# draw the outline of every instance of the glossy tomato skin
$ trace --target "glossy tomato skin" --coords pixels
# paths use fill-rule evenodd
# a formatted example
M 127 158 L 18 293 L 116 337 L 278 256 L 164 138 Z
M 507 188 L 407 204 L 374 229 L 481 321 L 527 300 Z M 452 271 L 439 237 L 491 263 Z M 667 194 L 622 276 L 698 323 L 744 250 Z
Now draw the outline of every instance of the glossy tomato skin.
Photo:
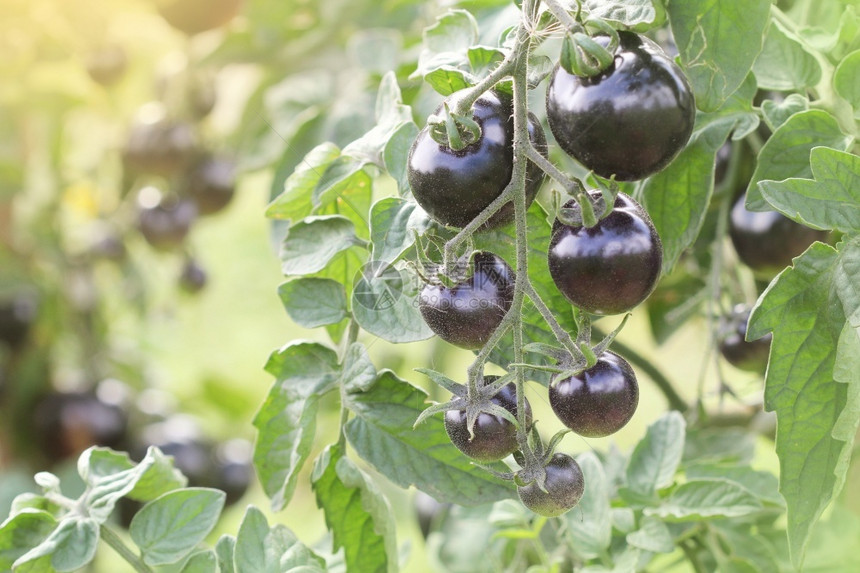
M 634 371 L 626 360 L 611 351 L 605 351 L 594 366 L 577 375 L 555 381 L 549 388 L 549 401 L 554 412 L 561 422 L 579 435 L 592 438 L 608 436 L 618 431 L 631 419 L 638 405 L 639 395 L 638 385 Z
M 744 305 L 738 305 L 734 309 L 721 329 L 719 335 L 719 348 L 722 355 L 729 363 L 739 369 L 753 372 L 764 373 L 767 366 L 772 338 L 770 333 L 763 337 L 752 341 L 746 341 L 746 334 L 747 326 L 751 312 L 751 307 Z
M 519 449 L 516 437 L 516 427 L 509 421 L 499 416 L 484 412 L 479 415 L 473 428 L 474 437 L 470 439 L 465 410 L 448 410 L 445 416 L 445 427 L 449 437 L 454 445 L 467 456 L 478 461 L 485 462 L 499 461 Z M 505 386 L 492 398 L 492 402 L 505 408 L 516 417 L 517 413 L 516 386 L 512 383 Z M 531 421 L 531 405 L 526 401 L 526 415 L 527 423 Z M 496 380 L 498 376 L 485 376 L 485 383 L 489 384 Z
M 550 273 L 557 287 L 573 304 L 590 313 L 601 315 L 618 314 L 630 310 L 645 300 L 655 287 L 662 268 L 662 244 L 650 218 L 643 208 L 626 194 L 618 193 L 612 213 L 591 228 L 564 225 L 556 221 L 549 245 L 548 260 Z M 571 200 L 564 207 L 575 207 L 575 202 Z
M 421 130 L 410 150 L 407 165 L 407 174 L 414 198 L 434 220 L 452 227 L 464 227 L 501 194 L 511 179 L 513 166 L 513 110 L 511 97 L 502 93 L 492 91 L 484 94 L 473 105 L 474 119 L 481 127 L 482 134 L 479 140 L 459 151 L 455 151 L 433 140 L 427 127 Z M 543 172 L 530 162 L 527 169 L 526 195 L 528 205 L 534 200 L 543 178 Z M 532 144 L 545 155 L 547 147 L 545 134 L 536 117 L 529 113 L 529 133 Z M 496 228 L 511 221 L 513 217 L 513 203 L 508 203 L 484 225 L 485 229 Z
M 570 456 L 560 453 L 555 453 L 545 468 L 546 474 L 545 487 L 547 491 L 541 490 L 537 483 L 533 482 L 525 486 L 518 486 L 518 494 L 523 504 L 535 513 L 548 517 L 554 517 L 564 514 L 578 504 L 584 492 L 585 483 L 582 471 L 578 463 Z
M 547 92 L 546 106 L 548 123 L 559 145 L 588 169 L 604 177 L 615 175 L 617 180 L 631 181 L 644 178 L 665 168 L 687 143 L 692 132 L 695 116 L 695 102 L 690 84 L 679 67 L 653 41 L 631 32 L 619 31 L 620 46 L 616 51 L 614 64 L 607 70 L 592 78 L 578 77 L 557 66 L 552 76 Z M 605 47 L 609 40 L 605 35 L 594 38 Z
M 812 229 L 795 222 L 776 211 L 754 212 L 746 210 L 744 195 L 740 195 L 730 211 L 729 231 L 730 237 L 740 260 L 762 278 L 771 278 L 791 264 L 793 258 L 801 254 L 815 241 L 826 241 L 828 232 Z
M 498 326 L 512 305 L 515 280 L 514 270 L 500 257 L 490 252 L 482 251 L 474 255 L 472 261 L 474 273 L 471 277 L 450 288 L 440 284 L 426 284 L 419 295 L 419 309 L 426 323 L 442 339 L 461 348 L 478 349 L 484 345 Z

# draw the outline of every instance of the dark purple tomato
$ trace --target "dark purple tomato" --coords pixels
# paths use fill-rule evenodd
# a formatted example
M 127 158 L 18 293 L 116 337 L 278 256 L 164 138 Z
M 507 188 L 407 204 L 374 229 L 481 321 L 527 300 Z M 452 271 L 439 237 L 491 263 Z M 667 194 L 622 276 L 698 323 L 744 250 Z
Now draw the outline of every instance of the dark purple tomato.
M 740 260 L 758 275 L 764 278 L 772 277 L 791 264 L 793 258 L 801 254 L 815 241 L 826 241 L 828 232 L 812 229 L 795 222 L 776 211 L 754 212 L 747 210 L 744 203 L 744 195 L 740 195 L 730 212 L 729 231 L 730 237 Z
M 241 0 L 173 0 L 160 3 L 158 7 L 160 13 L 171 26 L 190 36 L 205 31 L 217 28 L 226 24 L 237 15 L 241 4 Z
M 152 207 L 142 207 L 138 213 L 138 228 L 148 243 L 155 248 L 161 250 L 168 250 L 180 247 L 186 238 L 197 215 L 196 206 L 188 200 L 176 201 L 163 200 Z
M 600 355 L 596 364 L 578 375 L 554 381 L 549 390 L 549 401 L 554 412 L 561 422 L 579 435 L 592 438 L 603 437 L 615 433 L 631 419 L 638 405 L 639 391 L 635 373 L 627 361 L 611 351 L 606 351 Z
M 419 295 L 419 309 L 425 321 L 434 333 L 447 342 L 466 349 L 479 349 L 484 345 L 501 322 L 511 306 L 513 300 L 515 273 L 502 258 L 490 252 L 482 251 L 475 254 L 472 259 L 474 275 L 452 287 L 436 284 L 426 284 Z
M 231 157 L 207 154 L 195 163 L 189 172 L 184 187 L 184 192 L 196 205 L 200 215 L 208 215 L 216 213 L 224 209 L 230 202 L 234 196 L 236 183 L 235 162 Z
M 504 191 L 511 179 L 513 166 L 513 111 L 511 97 L 502 93 L 492 91 L 484 94 L 473 105 L 474 119 L 481 127 L 481 139 L 461 150 L 455 151 L 433 140 L 427 126 L 422 130 L 410 149 L 407 166 L 407 174 L 414 198 L 433 219 L 445 225 L 463 228 Z M 534 200 L 543 179 L 543 171 L 530 162 L 527 169 L 526 195 L 528 205 Z M 529 114 L 529 135 L 533 146 L 545 155 L 547 146 L 544 132 L 534 114 Z M 514 211 L 512 202 L 507 204 L 484 225 L 485 229 L 498 227 L 511 221 Z
M 114 84 L 124 75 L 127 65 L 127 57 L 125 51 L 120 46 L 114 45 L 108 45 L 102 47 L 91 53 L 86 62 L 86 69 L 91 78 L 97 83 L 103 86 L 108 86 Z
M 679 67 L 651 40 L 631 32 L 619 31 L 620 44 L 615 54 L 614 64 L 597 76 L 588 78 L 575 76 L 557 65 L 547 91 L 546 107 L 548 123 L 559 145 L 588 169 L 604 177 L 615 175 L 616 179 L 626 181 L 642 179 L 661 170 L 668 165 L 687 143 L 692 132 L 695 116 L 695 102 L 690 84 Z M 605 47 L 609 40 L 607 36 L 598 36 L 594 39 Z
M 192 125 L 184 122 L 173 122 L 166 119 L 150 123 L 138 123 L 132 127 L 123 151 L 123 162 L 126 169 L 132 173 L 152 174 L 168 177 L 184 171 L 191 163 L 197 151 L 197 138 Z
M 0 299 L 0 345 L 5 344 L 14 349 L 20 348 L 27 340 L 38 311 L 38 303 L 35 296 L 29 293 L 18 292 L 7 298 Z
M 39 444 L 46 456 L 52 461 L 58 461 L 76 456 L 91 446 L 101 446 L 119 449 L 124 445 L 128 423 L 127 413 L 120 406 L 102 401 L 94 392 L 54 392 L 40 400 L 33 413 L 34 423 Z
M 460 451 L 470 458 L 483 462 L 498 461 L 518 450 L 515 425 L 502 417 L 483 412 L 477 418 L 473 429 L 474 437 L 470 439 L 465 410 L 448 410 L 445 416 L 445 427 L 452 442 Z M 512 383 L 505 386 L 492 398 L 492 402 L 503 407 L 517 417 L 516 385 Z M 526 400 L 526 419 L 531 421 L 531 408 Z M 485 376 L 485 383 L 489 384 L 496 380 L 498 376 Z
M 719 334 L 719 348 L 722 355 L 729 363 L 738 368 L 747 371 L 763 373 L 767 366 L 772 337 L 770 333 L 763 337 L 752 341 L 746 341 L 747 326 L 752 308 L 746 305 L 738 305 L 734 309 L 721 328 Z
M 591 228 L 564 225 L 556 221 L 549 246 L 548 259 L 550 273 L 557 287 L 571 303 L 588 312 L 601 315 L 618 314 L 630 310 L 645 300 L 655 287 L 662 269 L 662 246 L 658 235 L 648 215 L 642 207 L 627 195 L 619 192 L 611 213 Z M 576 207 L 576 203 L 571 200 L 564 207 Z
M 572 457 L 561 453 L 555 453 L 545 468 L 546 473 L 545 486 L 546 491 L 541 490 L 536 481 L 524 486 L 517 486 L 518 494 L 522 502 L 527 508 L 540 515 L 551 517 L 562 515 L 578 504 L 584 492 L 585 483 L 583 474 L 579 465 Z
M 205 288 L 208 278 L 206 271 L 196 260 L 189 258 L 185 262 L 182 268 L 179 280 L 179 286 L 188 293 L 194 294 L 199 292 Z

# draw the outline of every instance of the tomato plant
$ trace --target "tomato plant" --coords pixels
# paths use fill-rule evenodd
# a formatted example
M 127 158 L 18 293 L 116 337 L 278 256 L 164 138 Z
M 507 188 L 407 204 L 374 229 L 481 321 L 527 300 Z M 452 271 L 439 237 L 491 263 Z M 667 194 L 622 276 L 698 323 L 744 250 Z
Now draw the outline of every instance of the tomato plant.
M 0 509 L 0 571 L 312 571 L 856 571 L 860 522 L 856 454 L 860 296 L 860 214 L 858 142 L 860 17 L 851 1 L 465 0 L 438 2 L 129 0 L 111 3 L 34 0 L 0 7 L 0 41 L 8 80 L 1 91 L 0 207 Z M 237 365 L 254 350 L 271 349 L 262 390 Z M 286 316 L 270 312 L 268 299 L 284 307 Z M 278 288 L 266 268 L 286 277 Z

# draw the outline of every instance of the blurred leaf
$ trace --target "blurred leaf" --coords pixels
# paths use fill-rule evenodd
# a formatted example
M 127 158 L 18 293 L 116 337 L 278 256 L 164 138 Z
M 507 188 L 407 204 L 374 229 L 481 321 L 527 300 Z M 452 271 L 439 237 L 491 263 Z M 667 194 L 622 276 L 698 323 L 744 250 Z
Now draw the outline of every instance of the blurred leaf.
M 681 485 L 665 500 L 657 508 L 648 508 L 644 510 L 646 515 L 657 515 L 669 521 L 695 521 L 718 517 L 740 517 L 761 511 L 761 503 L 748 490 L 737 484 L 726 480 L 691 480 Z
M 220 537 L 216 543 L 215 550 L 217 556 L 219 569 L 219 573 L 236 573 L 234 566 L 234 557 L 236 542 L 236 538 L 230 535 L 225 534 Z
M 11 570 L 13 563 L 27 552 L 43 543 L 57 526 L 57 520 L 50 514 L 44 511 L 25 509 L 6 519 L 0 526 L 0 570 L 5 571 Z
M 804 49 L 802 45 L 794 35 L 783 27 L 778 20 L 773 20 L 767 32 L 762 50 L 755 62 L 753 70 L 760 88 L 786 91 L 802 89 L 815 86 L 821 78 L 821 69 L 815 57 Z
M 333 551 L 344 549 L 347 570 L 364 571 L 398 571 L 398 554 L 394 518 L 385 498 L 370 479 L 350 460 L 344 456 L 343 451 L 337 446 L 329 446 L 317 459 L 311 479 L 318 506 L 324 510 L 328 529 L 332 534 Z
M 236 572 L 273 573 L 305 573 L 326 572 L 325 561 L 297 540 L 294 534 L 281 524 L 270 528 L 265 517 L 259 509 L 249 505 L 239 529 L 235 545 L 234 566 Z
M 356 452 L 382 474 L 401 487 L 413 485 L 442 502 L 450 502 L 465 505 L 474 505 L 511 497 L 513 490 L 512 483 L 499 480 L 484 470 L 474 465 L 451 444 L 440 416 L 433 416 L 416 428 L 412 427 L 419 414 L 426 408 L 424 391 L 398 378 L 391 371 L 382 371 L 374 385 L 364 392 L 352 392 L 345 397 L 345 404 L 356 415 L 346 424 L 346 435 Z
M 721 463 L 746 464 L 752 460 L 755 453 L 756 443 L 756 436 L 750 432 L 737 428 L 714 428 L 710 429 L 690 429 L 687 433 L 684 445 L 683 459 L 684 465 Z
M 223 508 L 226 494 L 220 490 L 205 488 L 186 488 L 166 493 L 145 505 L 134 515 L 129 528 L 129 535 L 141 551 L 144 562 L 151 566 L 163 565 L 178 562 L 209 534 L 216 524 Z
M 567 529 L 567 541 L 577 554 L 587 559 L 598 557 L 604 553 L 609 546 L 611 539 L 610 504 L 607 481 L 601 463 L 591 451 L 576 457 L 583 473 L 585 484 L 585 489 L 576 511 L 569 511 L 564 517 Z
M 339 322 L 348 316 L 345 289 L 339 282 L 330 279 L 312 278 L 300 278 L 282 284 L 278 290 L 282 302 L 291 319 L 302 327 L 310 329 Z
M 680 413 L 673 411 L 664 415 L 648 427 L 645 437 L 636 445 L 629 461 L 626 473 L 628 490 L 637 498 L 645 500 L 654 498 L 658 490 L 667 487 L 673 483 L 675 473 L 680 462 L 684 446 L 685 422 Z
M 652 336 L 658 344 L 663 344 L 677 329 L 698 312 L 706 284 L 702 278 L 681 270 L 677 266 L 675 271 L 662 279 L 648 298 L 646 304 Z
M 758 211 L 768 210 L 770 207 L 761 195 L 758 185 L 759 181 L 768 180 L 781 181 L 790 178 L 806 178 L 812 175 L 809 160 L 810 152 L 814 147 L 823 146 L 845 151 L 852 139 L 842 133 L 835 118 L 823 110 L 809 110 L 793 115 L 772 134 L 759 153 L 757 166 L 747 189 L 746 205 L 749 210 Z
M 414 122 L 404 124 L 391 135 L 383 151 L 383 158 L 386 171 L 397 181 L 399 194 L 404 197 L 410 194 L 411 190 L 408 179 L 407 167 L 408 163 L 407 159 L 412 144 L 420 131 Z
M 657 19 L 659 14 L 663 14 L 663 9 L 659 2 L 655 5 L 651 0 L 584 0 L 581 7 L 591 17 L 601 19 L 621 27 L 632 28 L 640 24 L 653 24 Z
M 780 212 L 796 221 L 818 229 L 836 229 L 843 232 L 855 232 L 860 230 L 860 156 L 825 147 L 814 147 L 810 153 L 811 170 L 815 180 L 791 178 L 780 182 L 762 181 L 759 186 L 763 197 Z
M 448 12 L 438 18 L 435 24 L 425 29 L 423 35 L 423 47 L 419 57 L 417 68 L 409 78 L 423 77 L 439 94 L 448 95 L 475 82 L 465 70 L 470 66 L 468 51 L 478 40 L 478 26 L 474 17 L 467 10 L 457 9 Z
M 423 209 L 415 202 L 393 197 L 382 199 L 374 204 L 371 210 L 371 228 L 372 260 L 378 262 L 393 263 L 415 243 L 416 236 L 422 236 L 433 222 Z
M 763 36 L 769 20 L 771 2 L 767 0 L 704 0 L 700 2 L 671 2 L 667 7 L 671 27 L 684 69 L 694 90 L 697 107 L 704 111 L 715 111 L 744 81 L 761 49 L 763 42 Z
M 334 144 L 326 142 L 319 145 L 309 152 L 286 180 L 283 192 L 272 201 L 266 211 L 266 217 L 281 219 L 300 220 L 309 215 L 313 210 L 312 195 L 328 166 L 340 155 L 340 151 Z
M 838 65 L 834 73 L 833 80 L 834 90 L 853 107 L 855 119 L 860 118 L 860 49 L 846 56 Z
M 57 527 L 38 545 L 17 559 L 13 564 L 13 570 L 25 570 L 28 566 L 34 571 L 51 571 L 36 566 L 43 564 L 47 565 L 47 558 L 50 557 L 50 565 L 55 571 L 66 572 L 75 571 L 93 560 L 98 544 L 99 538 L 99 524 L 93 519 L 77 515 L 68 515 L 60 521 Z
M 626 535 L 626 540 L 629 545 L 654 553 L 671 553 L 675 548 L 674 538 L 668 528 L 662 520 L 653 516 L 646 515 L 641 518 L 639 529 Z
M 348 49 L 350 54 L 355 58 L 359 66 L 365 71 L 382 76 L 391 70 L 397 69 L 399 57 L 402 51 L 403 37 L 399 30 L 392 28 L 378 28 L 366 30 L 359 30 L 351 37 Z
M 766 471 L 759 471 L 745 465 L 698 465 L 688 468 L 685 473 L 690 480 L 702 479 L 720 479 L 732 482 L 746 489 L 763 502 L 775 505 L 784 506 L 784 501 L 778 491 L 779 482 L 776 476 Z
M 337 356 L 334 351 L 321 345 L 312 343 L 293 343 L 272 354 L 266 366 L 266 371 L 276 377 L 276 381 L 252 423 L 259 430 L 254 453 L 254 464 L 264 491 L 270 498 L 273 509 L 280 510 L 289 502 L 295 488 L 297 475 L 310 453 L 315 432 L 318 399 L 325 393 L 334 389 L 340 376 Z
M 302 275 L 316 273 L 324 269 L 337 254 L 351 247 L 363 244 L 355 234 L 355 227 L 352 221 L 341 215 L 309 217 L 290 227 L 281 247 L 280 256 L 283 262 L 282 270 L 285 275 Z
M 181 570 L 181 573 L 220 573 L 217 558 L 215 554 L 211 549 L 194 554 L 185 564 Z

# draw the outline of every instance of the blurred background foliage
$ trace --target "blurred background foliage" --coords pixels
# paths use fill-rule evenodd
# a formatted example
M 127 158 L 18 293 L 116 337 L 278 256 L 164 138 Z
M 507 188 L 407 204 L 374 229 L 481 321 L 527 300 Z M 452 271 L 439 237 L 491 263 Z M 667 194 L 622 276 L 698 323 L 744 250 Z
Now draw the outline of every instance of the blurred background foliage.
M 506 0 L 416 2 L 409 0 L 259 0 L 202 2 L 212 13 L 212 30 L 183 32 L 181 17 L 168 24 L 171 0 L 4 0 L 0 11 L 0 189 L 0 515 L 6 515 L 12 496 L 33 486 L 30 475 L 43 468 L 57 472 L 93 441 L 134 452 L 147 442 L 205 443 L 210 463 L 247 465 L 252 418 L 272 381 L 261 368 L 272 348 L 297 338 L 324 338 L 324 332 L 300 329 L 289 320 L 278 299 L 277 231 L 263 217 L 264 208 L 307 152 L 323 140 L 344 146 L 372 128 L 375 96 L 381 76 L 392 68 L 419 125 L 441 100 L 414 72 L 424 30 L 446 6 L 461 5 L 479 16 L 483 40 L 492 45 L 515 20 L 516 6 Z M 643 311 L 633 318 L 620 339 L 658 363 L 686 397 L 695 397 L 700 381 L 714 379 L 703 322 L 694 320 L 683 326 L 697 335 L 675 334 L 657 349 Z M 472 355 L 437 340 L 396 347 L 382 341 L 366 341 L 376 364 L 424 385 L 412 368 L 430 367 L 460 378 Z M 578 450 L 628 448 L 667 405 L 645 378 L 641 408 L 633 421 L 613 438 L 577 443 Z M 289 525 L 307 543 L 317 543 L 326 530 L 305 479 L 289 509 L 274 518 Z M 409 570 L 425 570 L 428 560 L 417 524 L 413 494 L 391 486 L 387 491 L 412 550 Z M 194 170 L 213 157 L 219 159 L 210 191 L 195 193 Z M 761 378 L 726 368 L 739 393 L 759 393 Z M 337 431 L 337 407 L 324 410 L 318 443 L 327 443 Z M 544 395 L 529 396 L 548 433 L 554 431 Z M 253 478 L 244 475 L 251 487 L 242 502 L 268 506 Z M 755 465 L 774 468 L 771 448 L 758 448 Z M 377 179 L 374 197 L 395 193 L 393 180 Z M 233 531 L 242 511 L 227 511 L 220 531 Z M 435 548 L 440 559 L 454 548 Z M 113 571 L 103 560 L 98 570 Z M 718 401 L 718 387 L 708 397 Z M 190 201 L 193 213 L 181 210 Z

